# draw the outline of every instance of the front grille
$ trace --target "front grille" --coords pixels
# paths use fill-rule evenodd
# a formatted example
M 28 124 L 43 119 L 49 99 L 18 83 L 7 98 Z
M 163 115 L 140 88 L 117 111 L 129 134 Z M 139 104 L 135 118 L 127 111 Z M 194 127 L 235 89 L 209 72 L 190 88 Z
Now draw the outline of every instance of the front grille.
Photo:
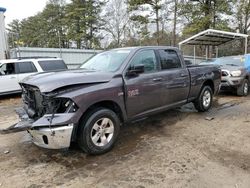
M 222 71 L 222 76 L 228 76 L 230 74 L 226 71 Z
M 42 96 L 40 91 L 37 87 L 26 85 L 22 85 L 23 90 L 23 94 L 22 95 L 23 101 L 25 105 L 25 109 L 28 114 L 30 118 L 36 119 L 43 116 L 45 113 L 45 107 L 43 104 L 43 96 Z

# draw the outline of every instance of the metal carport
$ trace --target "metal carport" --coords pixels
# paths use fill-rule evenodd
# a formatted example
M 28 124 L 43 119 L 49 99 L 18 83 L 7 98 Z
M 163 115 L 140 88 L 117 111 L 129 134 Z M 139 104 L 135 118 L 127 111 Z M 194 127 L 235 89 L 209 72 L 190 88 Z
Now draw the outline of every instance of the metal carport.
M 208 57 L 208 47 L 211 46 L 215 46 L 216 48 L 216 57 L 218 57 L 218 46 L 219 46 L 228 42 L 230 42 L 234 40 L 245 39 L 245 54 L 247 54 L 248 39 L 248 35 L 239 33 L 235 33 L 231 32 L 216 30 L 212 29 L 208 29 L 197 34 L 179 43 L 179 48 L 181 49 L 183 45 L 190 45 L 194 46 L 194 60 L 195 62 L 196 50 L 196 45 L 199 45 L 206 46 L 206 60 Z

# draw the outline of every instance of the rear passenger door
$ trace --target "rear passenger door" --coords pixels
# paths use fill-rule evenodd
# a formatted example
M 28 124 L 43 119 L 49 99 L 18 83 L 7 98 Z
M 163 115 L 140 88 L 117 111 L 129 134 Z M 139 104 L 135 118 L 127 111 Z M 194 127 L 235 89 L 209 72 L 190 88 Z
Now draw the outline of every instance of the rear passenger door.
M 16 63 L 4 63 L 6 64 L 2 64 L 0 68 L 0 93 L 11 92 L 17 91 L 21 89 L 18 83 L 18 68 Z
M 37 72 L 37 70 L 33 63 L 34 62 L 28 61 L 22 61 L 24 62 L 20 62 L 16 63 L 18 64 L 18 80 L 19 82 L 23 80 L 24 78 L 33 74 Z
M 161 68 L 161 75 L 163 79 L 164 87 L 163 93 L 164 99 L 164 104 L 167 105 L 176 104 L 184 102 L 187 98 L 189 93 L 189 87 L 190 81 L 188 69 L 182 64 L 178 54 L 176 50 L 172 49 L 159 49 L 158 52 Z

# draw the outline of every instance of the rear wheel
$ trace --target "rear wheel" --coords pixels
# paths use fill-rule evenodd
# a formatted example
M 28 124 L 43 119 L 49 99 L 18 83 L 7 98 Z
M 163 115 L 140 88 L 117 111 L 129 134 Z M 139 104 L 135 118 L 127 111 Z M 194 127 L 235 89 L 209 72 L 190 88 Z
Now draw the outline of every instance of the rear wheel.
M 200 112 L 204 112 L 210 109 L 210 108 L 212 104 L 213 97 L 213 93 L 211 87 L 209 86 L 204 86 L 201 91 L 198 98 L 194 101 L 194 105 L 196 109 Z
M 120 122 L 118 117 L 114 111 L 104 108 L 99 108 L 89 113 L 89 115 L 82 121 L 80 125 L 78 142 L 81 149 L 90 154 L 102 154 L 112 149 L 117 138 L 119 133 L 120 127 Z
M 247 96 L 249 91 L 249 83 L 247 79 L 244 79 L 243 83 L 237 88 L 237 95 L 240 96 Z

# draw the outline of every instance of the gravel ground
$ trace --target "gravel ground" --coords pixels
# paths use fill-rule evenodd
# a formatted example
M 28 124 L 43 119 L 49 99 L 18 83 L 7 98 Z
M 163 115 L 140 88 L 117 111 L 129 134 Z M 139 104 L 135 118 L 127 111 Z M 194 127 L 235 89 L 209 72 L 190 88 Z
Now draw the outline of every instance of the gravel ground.
M 120 137 L 114 149 L 109 153 L 99 156 L 90 156 L 85 154 L 75 145 L 68 150 L 55 151 L 38 148 L 32 144 L 27 133 L 23 132 L 6 135 L 0 135 L 0 187 L 27 187 L 31 188 L 46 187 L 127 187 L 159 187 L 222 188 L 250 188 L 250 97 L 237 97 L 230 94 L 225 94 L 216 97 L 213 108 L 207 113 L 197 113 L 191 104 L 186 105 L 179 109 L 171 110 L 148 119 L 142 122 L 122 127 Z M 22 105 L 19 96 L 10 96 L 0 99 L 0 128 L 5 128 L 18 120 L 13 109 Z

